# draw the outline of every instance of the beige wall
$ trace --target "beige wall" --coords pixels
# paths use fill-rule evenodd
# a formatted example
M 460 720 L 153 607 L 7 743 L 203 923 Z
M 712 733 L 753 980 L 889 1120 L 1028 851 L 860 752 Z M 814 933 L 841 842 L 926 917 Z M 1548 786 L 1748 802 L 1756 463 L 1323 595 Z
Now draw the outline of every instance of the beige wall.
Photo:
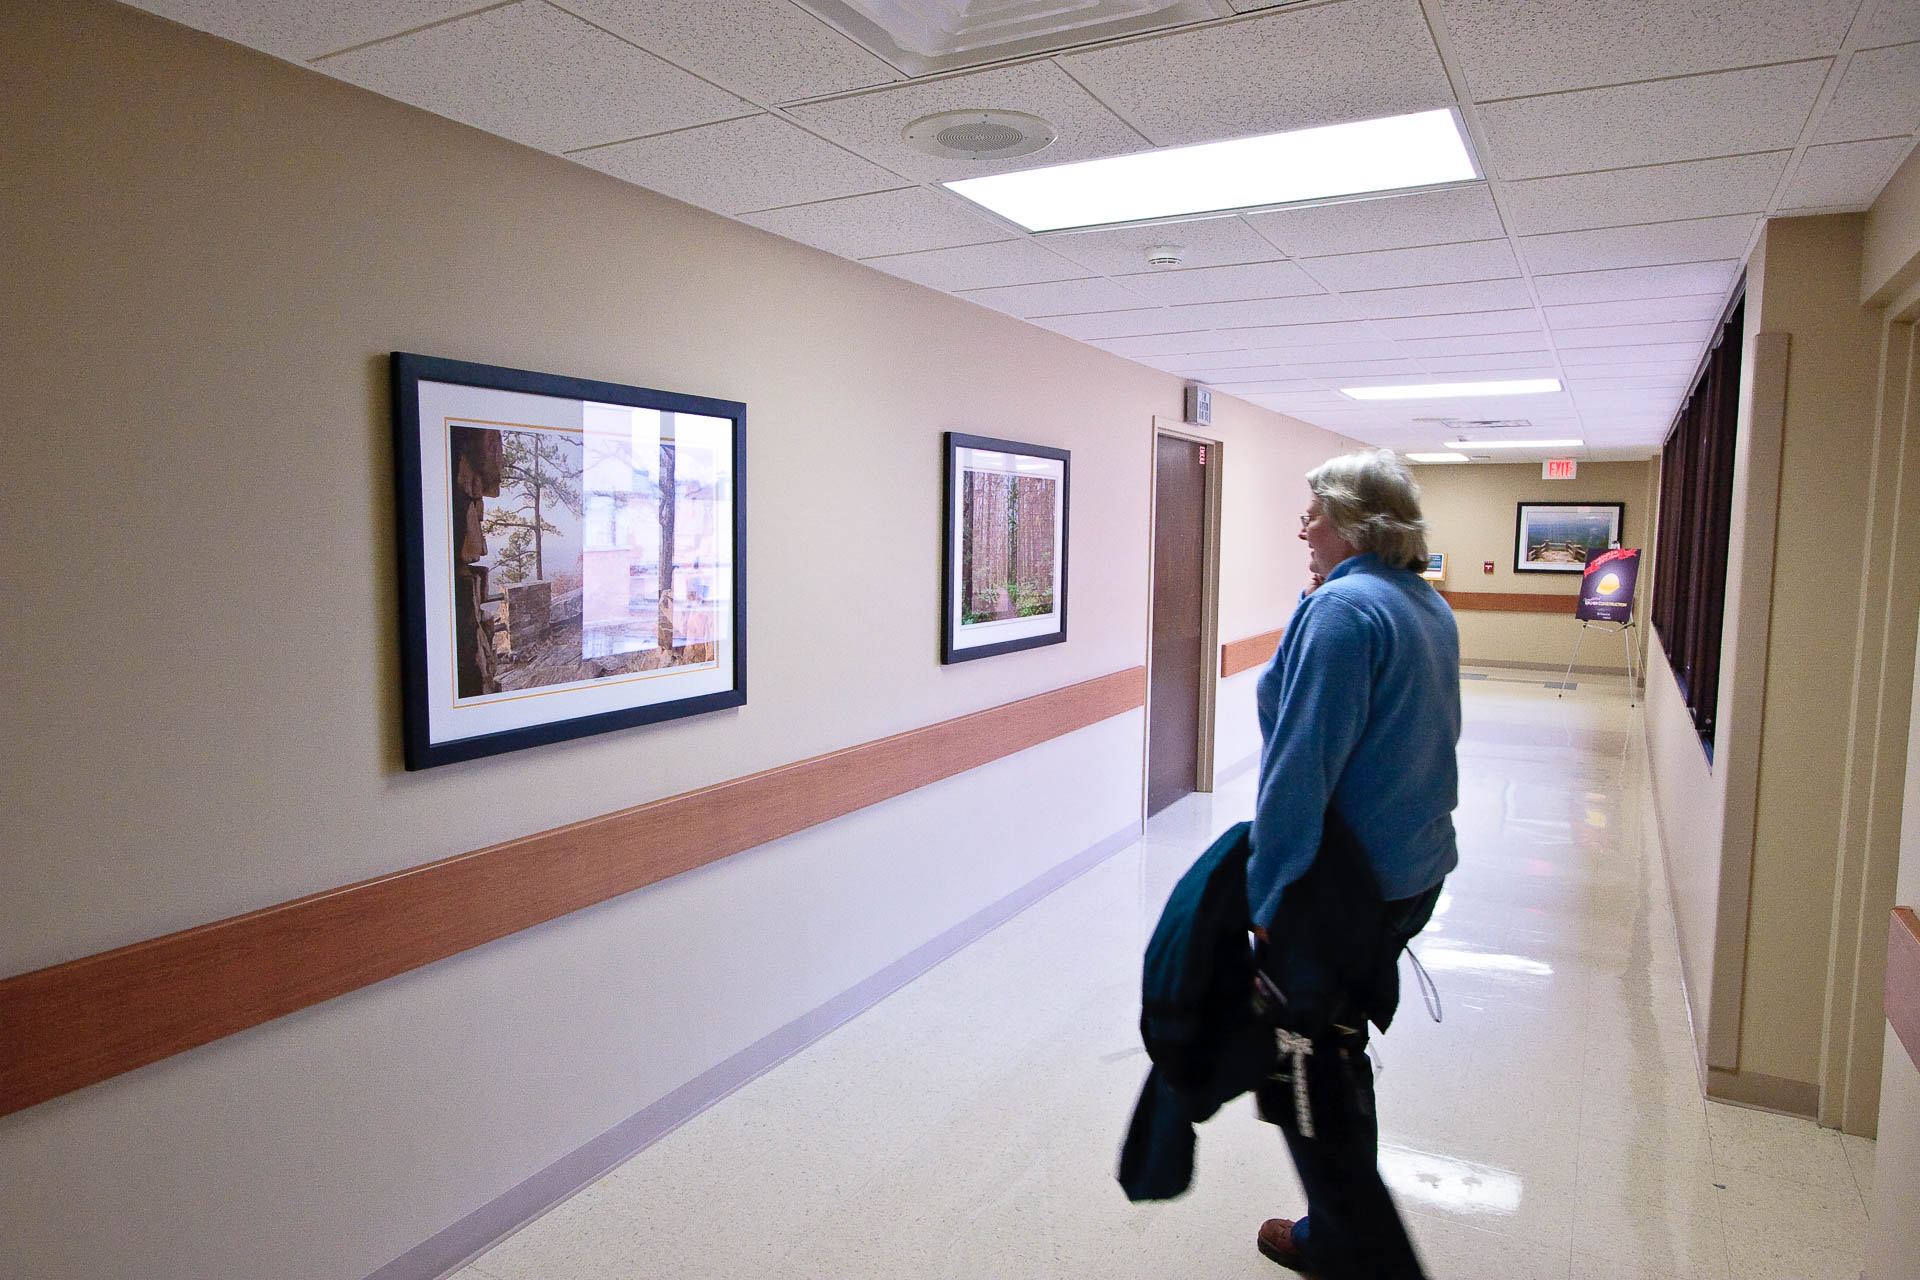
M 1429 549 L 1448 553 L 1447 580 L 1439 586 L 1449 593 L 1478 592 L 1577 595 L 1579 576 L 1520 573 L 1513 570 L 1518 502 L 1625 502 L 1622 546 L 1639 547 L 1650 557 L 1653 463 L 1581 463 L 1574 481 L 1544 481 L 1539 462 L 1519 464 L 1431 464 L 1414 468 L 1430 527 Z M 1572 657 L 1580 628 L 1570 616 L 1462 610 L 1457 614 L 1463 662 L 1493 662 L 1564 667 Z M 1580 666 L 1625 671 L 1624 643 L 1613 637 L 1589 633 L 1580 645 Z M 1644 573 L 1639 587 L 1642 607 L 1651 582 Z M 1493 560 L 1495 572 L 1485 575 L 1482 565 Z
M 1877 270 L 1864 243 L 1870 222 L 1881 246 L 1919 240 L 1897 200 L 1873 214 L 1771 221 L 1749 266 L 1747 322 L 1718 732 L 1711 762 L 1698 750 L 1670 674 L 1657 656 L 1646 718 L 1659 821 L 1711 1093 L 1809 1114 L 1854 1132 L 1872 1133 L 1878 1108 L 1883 1034 L 1878 994 L 1885 952 L 1869 935 L 1884 928 L 1910 707 L 1916 587 L 1886 553 L 1920 533 L 1913 491 L 1920 464 L 1905 389 L 1911 330 L 1862 305 L 1864 270 Z
M 1797 1082 L 1818 1083 L 1829 970 L 1829 946 L 1854 682 L 1856 637 L 1871 498 L 1878 317 L 1857 302 L 1862 220 L 1859 216 L 1775 220 L 1767 228 L 1765 285 L 1748 304 L 1756 331 L 1791 335 L 1765 691 L 1767 721 L 1792 731 L 1767 735 L 1760 759 L 1739 1071 Z
M 85 0 L 0 6 L 7 163 L 0 171 L 7 422 L 4 697 L 7 853 L 0 861 L 0 973 L 13 974 L 623 807 L 1142 663 L 1145 653 L 1150 421 L 1179 413 L 1180 380 L 142 14 Z M 1133 712 L 1006 761 L 0 1121 L 0 1259 L 34 1278 L 359 1278 L 695 1077 L 1096 843 L 1138 823 L 1143 717 Z M 386 352 L 397 349 L 745 400 L 750 702 L 742 709 L 408 775 L 400 770 Z M 940 433 L 948 428 L 1035 440 L 1073 450 L 1071 642 L 1000 659 L 940 667 L 936 631 Z M 1299 571 L 1292 502 L 1261 502 L 1339 441 L 1246 406 L 1228 406 L 1223 635 L 1283 624 Z M 993 842 L 968 834 L 988 806 L 999 817 Z

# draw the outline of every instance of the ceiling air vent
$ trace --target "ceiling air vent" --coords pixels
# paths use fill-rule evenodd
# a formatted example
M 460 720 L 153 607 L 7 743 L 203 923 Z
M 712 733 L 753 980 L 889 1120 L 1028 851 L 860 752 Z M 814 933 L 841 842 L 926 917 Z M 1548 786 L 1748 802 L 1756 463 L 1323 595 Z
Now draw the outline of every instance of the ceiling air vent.
M 1047 121 L 1031 114 L 1006 110 L 964 110 L 935 113 L 916 119 L 901 129 L 903 139 L 918 150 L 944 158 L 970 160 L 993 160 L 1023 156 L 1042 150 L 1056 139 L 1056 131 Z

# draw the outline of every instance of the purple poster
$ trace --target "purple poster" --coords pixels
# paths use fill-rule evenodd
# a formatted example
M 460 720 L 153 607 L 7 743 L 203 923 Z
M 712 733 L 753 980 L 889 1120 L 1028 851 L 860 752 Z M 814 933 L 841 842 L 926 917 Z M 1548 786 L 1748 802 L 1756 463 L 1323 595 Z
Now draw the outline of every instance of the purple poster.
M 1575 616 L 1580 620 L 1624 624 L 1631 620 L 1632 604 L 1640 560 L 1639 549 L 1613 549 L 1598 555 L 1585 567 Z

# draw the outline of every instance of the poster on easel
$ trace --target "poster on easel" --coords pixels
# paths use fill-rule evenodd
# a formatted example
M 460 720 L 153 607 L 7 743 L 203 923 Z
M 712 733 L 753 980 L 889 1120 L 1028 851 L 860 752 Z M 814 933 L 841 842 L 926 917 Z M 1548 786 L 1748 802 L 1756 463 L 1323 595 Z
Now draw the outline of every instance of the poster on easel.
M 1631 621 L 1633 599 L 1641 554 L 1639 549 L 1612 549 L 1598 555 L 1584 568 L 1575 616 L 1580 620 L 1624 625 Z

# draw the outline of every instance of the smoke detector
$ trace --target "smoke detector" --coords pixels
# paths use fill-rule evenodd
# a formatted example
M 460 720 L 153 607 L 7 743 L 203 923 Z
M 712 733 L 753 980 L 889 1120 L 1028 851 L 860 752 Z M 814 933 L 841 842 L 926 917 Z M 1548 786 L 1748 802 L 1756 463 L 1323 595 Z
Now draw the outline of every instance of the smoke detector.
M 1052 144 L 1058 134 L 1052 125 L 1040 117 L 1017 111 L 991 109 L 937 112 L 914 120 L 902 128 L 901 137 L 910 145 L 923 152 L 943 158 L 978 161 L 1019 157 L 1037 152 Z
M 1147 265 L 1153 269 L 1162 270 L 1178 267 L 1183 261 L 1185 251 L 1182 246 L 1166 245 L 1149 246 L 1145 251 Z

